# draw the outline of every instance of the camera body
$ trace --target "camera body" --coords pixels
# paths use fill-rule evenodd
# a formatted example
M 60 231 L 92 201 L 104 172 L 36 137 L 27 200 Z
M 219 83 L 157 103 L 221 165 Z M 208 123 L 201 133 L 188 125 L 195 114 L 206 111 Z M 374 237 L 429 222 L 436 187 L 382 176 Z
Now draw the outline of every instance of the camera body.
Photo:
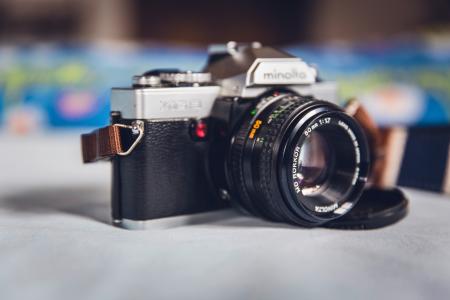
M 207 65 L 202 72 L 183 72 L 176 70 L 155 70 L 133 78 L 133 86 L 125 88 L 113 88 L 111 98 L 111 119 L 113 124 L 133 125 L 137 121 L 142 121 L 144 130 L 142 139 L 128 155 L 113 157 L 112 213 L 114 222 L 123 227 L 131 229 L 145 228 L 146 221 L 152 219 L 208 211 L 226 206 L 239 196 L 232 185 L 227 165 L 230 161 L 230 142 L 239 138 L 238 125 L 262 106 L 266 105 L 280 94 L 292 93 L 306 97 L 337 102 L 337 85 L 333 82 L 326 82 L 319 80 L 315 69 L 300 59 L 278 50 L 262 46 L 258 43 L 238 44 L 230 41 L 227 45 L 211 46 Z M 128 131 L 122 134 L 122 143 L 124 148 L 134 147 L 135 133 Z M 258 122 L 251 122 L 250 137 L 258 130 Z M 364 153 L 358 155 L 368 156 Z

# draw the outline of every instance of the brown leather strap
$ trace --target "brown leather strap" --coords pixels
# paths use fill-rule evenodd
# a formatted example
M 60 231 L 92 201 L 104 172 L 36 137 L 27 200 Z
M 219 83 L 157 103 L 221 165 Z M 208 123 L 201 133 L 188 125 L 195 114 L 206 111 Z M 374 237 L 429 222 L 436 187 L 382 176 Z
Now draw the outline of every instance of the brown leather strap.
M 373 185 L 381 186 L 383 182 L 383 176 L 386 165 L 385 161 L 387 157 L 386 152 L 388 132 L 382 131 L 379 129 L 368 113 L 360 103 L 353 99 L 348 102 L 345 108 L 346 112 L 358 121 L 366 135 L 370 149 L 371 163 L 371 171 L 369 176 L 369 180 Z
M 81 135 L 81 140 L 83 160 L 84 163 L 94 162 L 99 160 L 108 159 L 118 154 L 123 152 L 121 145 L 120 132 L 119 127 L 112 125 L 105 127 L 95 130 L 93 132 Z
M 357 119 L 365 132 L 369 143 L 372 164 L 369 180 L 369 184 L 384 188 L 391 188 L 397 186 L 402 186 L 446 193 L 450 193 L 450 126 L 404 127 L 378 128 L 369 115 L 359 103 L 353 100 L 349 102 L 346 108 L 347 113 Z

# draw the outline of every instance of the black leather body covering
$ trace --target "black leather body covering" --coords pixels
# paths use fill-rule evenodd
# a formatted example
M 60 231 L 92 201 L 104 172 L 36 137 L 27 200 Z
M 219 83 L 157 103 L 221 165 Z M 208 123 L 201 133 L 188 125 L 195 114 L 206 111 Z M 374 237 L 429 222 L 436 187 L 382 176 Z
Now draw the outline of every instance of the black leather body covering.
M 118 220 L 122 219 L 143 220 L 201 212 L 216 209 L 222 206 L 213 194 L 207 179 L 206 153 L 208 146 L 208 141 L 196 141 L 190 137 L 190 120 L 154 121 L 145 121 L 145 133 L 143 138 L 129 156 L 119 156 L 113 159 L 113 185 L 112 197 L 113 219 Z M 125 150 L 137 136 L 131 134 L 129 130 L 125 129 L 122 135 L 122 145 Z M 130 124 L 133 120 L 118 119 L 114 123 Z

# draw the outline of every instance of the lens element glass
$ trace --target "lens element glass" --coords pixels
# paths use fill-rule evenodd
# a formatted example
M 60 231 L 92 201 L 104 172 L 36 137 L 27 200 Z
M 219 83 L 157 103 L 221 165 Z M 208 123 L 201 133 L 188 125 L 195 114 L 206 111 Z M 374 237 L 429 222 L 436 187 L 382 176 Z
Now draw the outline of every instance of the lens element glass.
M 296 143 L 292 157 L 293 161 L 292 176 L 292 182 L 298 202 L 306 207 L 313 212 L 318 214 L 327 213 L 339 207 L 346 202 L 350 193 L 352 192 L 355 179 L 358 174 L 358 167 L 357 158 L 360 154 L 359 147 L 355 147 L 354 132 L 340 120 L 334 118 L 330 118 L 330 123 L 319 126 L 306 135 L 302 135 Z
M 298 172 L 295 176 L 298 178 L 299 186 L 301 188 L 303 195 L 313 194 L 319 191 L 321 186 L 326 180 L 328 176 L 331 158 L 330 147 L 324 137 L 320 133 L 314 132 L 308 136 L 301 146 L 297 146 L 300 150 L 298 153 L 298 166 L 297 170 Z

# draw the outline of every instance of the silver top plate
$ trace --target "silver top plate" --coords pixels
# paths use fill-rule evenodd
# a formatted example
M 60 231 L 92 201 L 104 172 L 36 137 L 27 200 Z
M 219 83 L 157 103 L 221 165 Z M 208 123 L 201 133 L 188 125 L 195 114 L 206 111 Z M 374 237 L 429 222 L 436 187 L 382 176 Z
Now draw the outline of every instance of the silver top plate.
M 119 111 L 124 119 L 153 119 L 157 120 L 172 119 L 201 118 L 205 118 L 209 116 L 215 101 L 219 94 L 220 90 L 220 86 L 202 86 L 200 87 L 179 87 L 157 88 L 116 88 L 112 89 L 111 100 L 111 111 Z

